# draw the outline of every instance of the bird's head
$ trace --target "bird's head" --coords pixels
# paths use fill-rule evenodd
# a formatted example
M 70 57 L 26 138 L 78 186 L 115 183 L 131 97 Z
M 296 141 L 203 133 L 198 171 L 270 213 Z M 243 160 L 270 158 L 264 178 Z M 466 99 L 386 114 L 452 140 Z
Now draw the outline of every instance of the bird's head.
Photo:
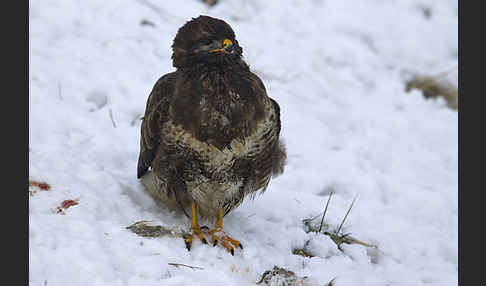
M 177 68 L 200 63 L 223 63 L 240 59 L 242 55 L 242 49 L 235 38 L 234 31 L 225 21 L 207 16 L 200 16 L 187 22 L 178 30 L 172 46 L 173 52 L 172 56 L 173 66 Z

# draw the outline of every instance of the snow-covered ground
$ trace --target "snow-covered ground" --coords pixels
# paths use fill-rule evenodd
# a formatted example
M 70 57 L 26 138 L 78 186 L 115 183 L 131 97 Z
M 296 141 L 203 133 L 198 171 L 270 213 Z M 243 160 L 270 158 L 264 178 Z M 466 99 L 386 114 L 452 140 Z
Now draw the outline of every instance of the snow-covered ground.
M 458 22 L 458 1 L 438 0 L 292 0 L 223 0 L 211 9 L 199 1 L 112 0 L 30 0 L 29 14 L 29 178 L 50 183 L 52 189 L 29 196 L 29 285 L 254 285 L 264 271 L 277 265 L 313 279 L 323 285 L 335 277 L 334 285 L 407 285 L 458 285 L 458 115 L 441 100 L 425 100 L 419 91 L 404 92 L 404 82 L 411 73 L 435 74 L 452 69 L 447 77 L 457 86 Z M 139 149 L 140 123 L 148 95 L 157 79 L 172 70 L 170 46 L 178 28 L 189 19 L 202 14 L 224 19 L 233 27 L 248 64 L 264 81 L 268 94 L 280 103 L 284 138 L 288 152 L 288 163 L 283 175 L 273 180 L 264 195 L 245 203 L 225 218 L 225 229 L 246 246 L 232 257 L 222 248 L 195 243 L 191 252 L 187 251 L 181 238 L 141 238 L 124 228 L 138 220 L 151 220 L 153 225 L 190 227 L 187 217 L 159 208 L 145 192 L 135 175 Z M 341 253 L 326 235 L 305 232 L 301 220 L 321 214 L 331 191 L 333 195 L 325 221 L 337 228 L 354 196 L 359 196 L 342 230 L 363 241 L 378 245 L 378 252 L 360 245 L 344 245 Z M 309 249 L 317 256 L 309 258 L 291 254 L 293 248 L 302 248 L 309 239 Z M 54 212 L 55 208 L 69 198 L 80 203 L 65 210 L 65 216 Z M 167 263 L 182 263 L 204 269 L 176 268 Z M 145 19 L 156 26 L 139 24 Z

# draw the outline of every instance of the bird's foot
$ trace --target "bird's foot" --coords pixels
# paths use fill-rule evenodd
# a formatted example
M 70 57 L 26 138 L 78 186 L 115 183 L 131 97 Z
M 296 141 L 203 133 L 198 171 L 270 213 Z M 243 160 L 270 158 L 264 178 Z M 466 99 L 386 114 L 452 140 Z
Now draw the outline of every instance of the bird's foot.
M 191 233 L 187 234 L 183 236 L 185 242 L 186 248 L 190 251 L 194 237 L 197 237 L 203 244 L 207 244 L 207 242 L 202 233 L 201 229 L 203 229 L 206 227 L 202 227 L 202 228 L 198 225 L 191 227 Z
M 234 248 L 239 248 L 243 249 L 243 245 L 237 240 L 234 239 L 230 237 L 225 233 L 221 227 L 216 227 L 212 230 L 210 230 L 212 244 L 215 246 L 219 243 L 229 252 L 234 256 Z

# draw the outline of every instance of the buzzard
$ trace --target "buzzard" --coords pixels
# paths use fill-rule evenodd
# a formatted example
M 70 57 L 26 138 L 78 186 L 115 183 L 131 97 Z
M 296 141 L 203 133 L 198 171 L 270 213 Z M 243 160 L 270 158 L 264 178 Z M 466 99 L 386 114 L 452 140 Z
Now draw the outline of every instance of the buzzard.
M 244 248 L 240 242 L 228 236 L 223 230 L 223 216 L 239 206 L 248 194 L 252 199 L 258 190 L 265 191 L 271 177 L 283 173 L 287 153 L 279 137 L 281 127 L 279 106 L 276 101 L 267 96 L 264 85 L 260 78 L 249 70 L 249 66 L 242 60 L 242 51 L 232 29 L 225 21 L 207 16 L 200 16 L 187 22 L 178 30 L 172 45 L 172 61 L 176 70 L 161 77 L 155 84 L 148 98 L 142 123 L 137 175 L 152 195 L 161 200 L 170 200 L 192 220 L 191 231 L 184 239 L 187 249 L 190 250 L 194 236 L 207 243 L 198 221 L 198 216 L 215 220 L 214 228 L 207 232 L 214 247 L 218 242 L 234 256 L 234 248 Z

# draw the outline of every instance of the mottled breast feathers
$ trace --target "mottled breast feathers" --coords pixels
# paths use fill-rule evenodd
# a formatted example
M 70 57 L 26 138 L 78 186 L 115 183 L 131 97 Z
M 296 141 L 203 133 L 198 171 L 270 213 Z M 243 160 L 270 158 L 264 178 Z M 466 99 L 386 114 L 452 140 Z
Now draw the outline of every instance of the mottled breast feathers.
M 222 76 L 209 73 L 201 76 L 199 80 L 192 79 L 182 73 L 174 72 L 165 75 L 158 80 L 148 98 L 145 114 L 143 118 L 141 132 L 141 150 L 139 158 L 137 177 L 142 177 L 151 165 L 162 139 L 164 126 L 168 123 L 180 126 L 198 140 L 214 146 L 219 149 L 230 148 L 233 140 L 244 142 L 245 138 L 251 136 L 268 113 L 265 109 L 271 108 L 275 117 L 267 119 L 274 122 L 276 130 L 276 140 L 280 131 L 280 110 L 278 104 L 272 99 L 266 96 L 266 92 L 262 82 L 257 76 L 250 72 L 244 76 L 232 81 L 232 85 L 225 84 L 223 79 L 217 79 Z

